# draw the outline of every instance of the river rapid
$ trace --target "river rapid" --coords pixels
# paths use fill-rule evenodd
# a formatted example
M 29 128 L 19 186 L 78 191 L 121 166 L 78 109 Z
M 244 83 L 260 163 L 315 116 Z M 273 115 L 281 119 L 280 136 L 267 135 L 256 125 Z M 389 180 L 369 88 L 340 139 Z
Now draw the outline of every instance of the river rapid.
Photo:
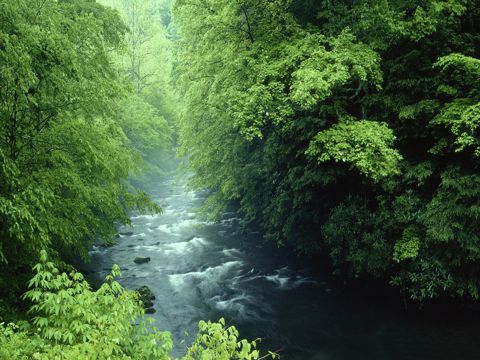
M 180 357 L 196 332 L 198 320 L 217 320 L 223 316 L 229 324 L 237 326 L 242 336 L 250 339 L 263 338 L 262 347 L 278 351 L 284 359 L 315 360 L 341 360 L 366 359 L 370 360 L 431 359 L 480 359 L 480 317 L 477 312 L 427 313 L 406 310 L 379 296 L 373 296 L 333 282 L 328 274 L 323 274 L 311 264 L 307 265 L 283 251 L 264 243 L 259 232 L 243 231 L 236 213 L 225 213 L 220 221 L 213 223 L 201 221 L 195 212 L 205 200 L 205 193 L 185 190 L 185 179 L 167 177 L 146 183 L 142 186 L 164 210 L 160 215 L 131 214 L 132 226 L 119 229 L 120 237 L 117 244 L 111 247 L 95 247 L 91 252 L 92 261 L 86 267 L 91 281 L 102 279 L 111 269 L 112 264 L 118 264 L 122 270 L 121 284 L 131 290 L 147 284 L 156 297 L 154 302 L 156 325 L 159 329 L 170 331 L 176 343 L 174 355 Z M 133 260 L 139 256 L 152 258 L 150 262 L 136 265 Z

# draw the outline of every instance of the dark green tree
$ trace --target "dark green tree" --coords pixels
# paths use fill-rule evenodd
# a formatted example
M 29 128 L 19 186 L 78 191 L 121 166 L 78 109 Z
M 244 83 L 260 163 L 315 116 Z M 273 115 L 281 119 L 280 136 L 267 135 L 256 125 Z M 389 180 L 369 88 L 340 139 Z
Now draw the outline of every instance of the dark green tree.
M 414 299 L 425 300 L 444 295 L 463 298 L 478 298 L 480 251 L 477 220 L 478 127 L 480 30 L 478 22 L 480 3 L 475 0 L 383 1 L 264 1 L 182 0 L 175 3 L 174 17 L 179 33 L 176 73 L 185 106 L 180 123 L 181 154 L 189 155 L 189 163 L 195 174 L 193 184 L 214 190 L 210 209 L 219 211 L 226 201 L 237 201 L 247 220 L 255 220 L 263 229 L 266 237 L 312 255 L 322 253 L 331 257 L 333 266 L 344 274 L 378 277 L 399 287 Z

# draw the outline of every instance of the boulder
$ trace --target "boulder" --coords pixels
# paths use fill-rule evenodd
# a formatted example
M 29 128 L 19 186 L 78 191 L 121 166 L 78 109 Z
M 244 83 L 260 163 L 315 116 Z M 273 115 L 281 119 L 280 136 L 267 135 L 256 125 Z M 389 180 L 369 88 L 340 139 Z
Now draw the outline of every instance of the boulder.
M 153 306 L 153 302 L 150 300 L 142 300 L 143 307 L 146 309 L 151 307 Z
M 142 303 L 144 308 L 146 309 L 150 308 L 154 305 L 153 304 L 152 300 L 156 298 L 155 297 L 148 286 L 142 286 L 136 290 Z
M 134 260 L 135 263 L 137 264 L 141 264 L 149 262 L 151 260 L 150 257 L 136 257 Z
M 145 309 L 145 313 L 148 314 L 152 314 L 156 312 L 156 310 L 152 307 Z
M 144 285 L 136 289 L 136 290 L 140 295 L 142 298 L 151 299 L 152 299 L 153 295 L 152 291 L 151 290 L 148 286 Z

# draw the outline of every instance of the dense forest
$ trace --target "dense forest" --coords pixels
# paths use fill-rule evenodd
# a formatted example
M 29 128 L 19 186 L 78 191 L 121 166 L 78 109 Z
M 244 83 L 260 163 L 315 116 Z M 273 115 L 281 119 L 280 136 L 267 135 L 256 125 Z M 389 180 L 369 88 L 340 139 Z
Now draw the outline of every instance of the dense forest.
M 301 254 L 328 255 L 337 273 L 343 276 L 364 276 L 378 278 L 397 287 L 412 299 L 424 301 L 445 295 L 466 299 L 478 298 L 480 262 L 479 216 L 480 192 L 478 133 L 480 84 L 480 3 L 476 1 L 378 1 L 279 1 L 176 1 L 174 10 L 180 35 L 177 68 L 179 85 L 185 104 L 180 122 L 181 153 L 190 157 L 190 164 L 195 172 L 195 184 L 215 190 L 209 209 L 213 212 L 226 201 L 237 201 L 246 218 L 259 224 L 268 239 L 290 246 Z
M 160 176 L 173 168 L 175 154 L 192 175 L 189 185 L 209 192 L 203 211 L 213 221 L 230 208 L 238 209 L 244 226 L 260 228 L 263 238 L 301 257 L 326 262 L 336 276 L 366 281 L 375 280 L 421 307 L 436 299 L 452 298 L 462 303 L 478 301 L 480 288 L 480 132 L 480 0 L 401 1 L 397 0 L 21 0 L 0 0 L 0 359 L 170 359 L 173 343 L 168 333 L 155 329 L 145 314 L 141 295 L 119 285 L 120 268 L 116 265 L 101 287 L 94 290 L 73 265 L 78 257 L 87 262 L 93 244 L 111 245 L 118 241 L 118 226 L 130 224 L 129 212 L 162 213 L 160 205 L 134 184 L 144 176 Z M 199 322 L 199 332 L 183 359 L 276 359 L 276 353 L 260 354 L 255 341 L 240 340 L 238 330 L 223 320 Z
M 173 345 L 169 333 L 156 330 L 145 315 L 141 294 L 123 288 L 115 279 L 121 272 L 116 265 L 99 290 L 94 290 L 69 263 L 78 256 L 88 259 L 88 251 L 96 240 L 108 245 L 115 242 L 117 224 L 129 224 L 128 211 L 134 209 L 157 213 L 162 210 L 146 193 L 132 186 L 131 178 L 147 171 L 159 174 L 166 167 L 175 141 L 174 124 L 174 96 L 169 83 L 171 70 L 170 47 L 162 17 L 168 2 L 122 1 L 111 3 L 117 10 L 102 5 L 93 0 L 1 0 L 0 5 L 0 81 L 1 85 L 0 132 L 1 185 L 0 192 L 0 359 L 168 359 Z M 213 356 L 225 358 L 259 359 L 256 342 L 240 341 L 237 330 L 220 319 L 218 323 L 200 322 L 198 335 L 183 359 L 209 358 Z M 156 14 L 159 22 L 150 23 Z

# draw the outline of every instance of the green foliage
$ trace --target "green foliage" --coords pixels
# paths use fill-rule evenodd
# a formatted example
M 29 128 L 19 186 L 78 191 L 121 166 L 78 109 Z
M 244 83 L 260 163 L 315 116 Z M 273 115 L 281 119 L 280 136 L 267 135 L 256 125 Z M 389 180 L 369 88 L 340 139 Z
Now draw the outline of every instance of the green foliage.
M 399 173 L 398 166 L 401 157 L 397 150 L 392 148 L 394 136 L 392 131 L 385 124 L 364 120 L 357 122 L 349 122 L 337 124 L 315 136 L 306 154 L 317 158 L 319 163 L 331 160 L 350 163 L 362 173 L 376 181 L 384 177 Z
M 377 54 L 364 44 L 356 42 L 356 37 L 347 30 L 326 42 L 323 36 L 310 34 L 314 40 L 309 43 L 309 53 L 298 67 L 292 74 L 293 79 L 291 87 L 291 99 L 304 110 L 312 109 L 319 102 L 331 96 L 334 90 L 348 83 L 353 79 L 359 81 L 359 88 L 370 83 L 379 85 L 382 79 L 382 75 L 379 68 L 379 58 Z M 328 50 L 323 46 L 322 42 L 332 50 Z
M 424 301 L 436 298 L 440 296 L 446 291 L 457 286 L 456 282 L 443 265 L 438 260 L 434 259 L 425 260 L 420 259 L 408 270 L 403 271 L 391 278 L 391 285 L 398 286 L 403 290 L 409 293 L 411 299 L 419 301 Z M 465 294 L 455 294 L 461 296 Z M 465 284 L 457 284 L 462 286 Z
M 27 324 L 22 325 L 23 330 L 14 325 L 3 326 L 0 336 L 0 359 L 54 359 L 58 358 L 69 359 L 169 359 L 168 355 L 173 345 L 168 333 L 158 331 L 151 326 L 152 319 L 145 319 L 143 308 L 140 304 L 137 293 L 124 290 L 114 279 L 120 272 L 118 266 L 114 266 L 111 274 L 107 276 L 105 283 L 94 292 L 81 274 L 74 271 L 62 274 L 55 265 L 47 259 L 46 252 L 41 250 L 41 262 L 34 267 L 35 275 L 29 282 L 29 291 L 23 296 L 33 303 L 29 311 L 34 317 L 31 325 Z
M 133 95 L 119 104 L 120 110 L 118 116 L 118 121 L 129 140 L 132 147 L 141 154 L 142 158 L 147 158 L 150 153 L 157 150 L 167 151 L 167 146 L 171 144 L 172 140 L 171 138 L 172 134 L 171 128 L 165 119 L 156 108 L 138 96 Z
M 167 31 L 162 23 L 165 12 L 169 13 L 169 4 L 163 0 L 100 0 L 102 4 L 113 8 L 118 12 L 128 28 L 122 50 L 114 54 L 113 58 L 116 67 L 129 85 L 133 93 L 127 98 L 117 103 L 118 108 L 116 115 L 119 123 L 129 139 L 133 148 L 138 151 L 146 162 L 150 172 L 157 167 L 166 168 L 166 159 L 173 157 L 172 146 L 175 142 L 174 121 L 176 117 L 176 99 L 170 81 L 172 68 L 171 43 Z
M 440 85 L 438 90 L 446 93 L 446 95 L 453 98 L 451 102 L 447 102 L 438 114 L 431 120 L 431 126 L 439 126 L 450 130 L 453 136 L 453 145 L 448 141 L 438 142 L 432 150 L 434 152 L 438 152 L 451 145 L 456 153 L 466 150 L 473 149 L 475 156 L 479 156 L 480 152 L 478 141 L 478 134 L 480 123 L 480 73 L 479 69 L 480 65 L 480 60 L 472 57 L 465 56 L 461 54 L 451 54 L 438 59 L 434 66 L 441 69 L 441 75 L 445 82 Z
M 143 192 L 135 190 L 127 181 L 130 174 L 140 170 L 141 160 L 139 155 L 143 149 L 155 147 L 162 141 L 167 141 L 169 136 L 154 136 L 167 127 L 162 117 L 142 102 L 142 117 L 130 122 L 117 116 L 117 104 L 123 101 L 127 88 L 112 61 L 112 54 L 122 49 L 126 28 L 117 13 L 92 1 L 4 1 L 0 2 L 0 81 L 4 90 L 0 95 L 0 174 L 2 178 L 0 189 L 0 285 L 5 302 L 16 303 L 30 274 L 31 267 L 38 259 L 39 249 L 47 249 L 60 258 L 72 254 L 85 256 L 94 240 L 112 241 L 115 233 L 114 222 L 129 224 L 126 208 L 137 208 L 155 212 L 161 211 Z M 139 131 L 133 136 L 132 130 Z
M 329 250 L 329 254 L 334 264 L 340 270 L 345 269 L 347 272 L 357 276 L 368 273 L 374 274 L 379 277 L 384 276 L 390 262 L 391 246 L 388 241 L 383 229 L 379 225 L 383 223 L 383 227 L 386 227 L 388 219 L 383 218 L 382 213 L 378 214 L 370 213 L 367 203 L 358 198 L 348 198 L 346 203 L 338 206 L 333 209 L 327 221 L 323 227 L 323 235 Z M 349 264 L 348 268 L 345 264 Z
M 185 155 L 194 174 L 191 184 L 212 190 L 209 208 L 219 210 L 225 201 L 237 201 L 246 220 L 260 225 L 268 239 L 293 247 L 297 252 L 315 254 L 320 251 L 330 256 L 337 273 L 381 277 L 419 301 L 445 295 L 464 298 L 478 297 L 478 235 L 476 211 L 478 205 L 476 173 L 479 169 L 479 111 L 480 91 L 478 50 L 480 43 L 480 4 L 477 0 L 381 1 L 268 1 L 180 0 L 175 3 L 173 16 L 180 37 L 176 45 L 176 80 L 184 107 L 179 123 L 180 137 L 180 154 Z
M 408 259 L 413 259 L 417 257 L 420 249 L 420 239 L 417 233 L 414 228 L 411 226 L 405 229 L 400 240 L 395 243 L 393 255 L 393 261 L 399 262 Z
M 102 359 L 169 360 L 173 344 L 169 333 L 160 331 L 152 326 L 153 318 L 145 318 L 138 292 L 125 290 L 114 278 L 120 275 L 119 266 L 114 266 L 111 273 L 97 291 L 93 291 L 80 273 L 73 271 L 68 274 L 59 270 L 47 257 L 47 253 L 43 249 L 40 254 L 40 262 L 34 268 L 35 274 L 29 282 L 29 291 L 23 295 L 33 304 L 29 312 L 33 317 L 32 322 L 0 324 L 0 359 L 36 359 L 40 360 L 55 359 Z M 250 342 L 244 339 L 237 342 L 238 332 L 233 326 L 225 328 L 225 321 L 221 318 L 218 323 L 200 321 L 199 326 L 200 331 L 195 341 L 188 350 L 184 360 L 201 359 L 274 359 L 278 356 L 274 353 L 261 357 L 256 347 L 256 341 Z
M 182 360 L 197 360 L 220 359 L 243 360 L 253 360 L 269 358 L 273 359 L 278 358 L 276 354 L 270 351 L 268 356 L 260 357 L 260 352 L 256 349 L 257 345 L 257 341 L 250 342 L 244 339 L 238 340 L 239 334 L 235 327 L 231 326 L 227 328 L 225 324 L 225 320 L 222 318 L 216 323 L 201 321 L 199 323 L 199 332 L 194 342 L 188 349 L 187 354 Z

